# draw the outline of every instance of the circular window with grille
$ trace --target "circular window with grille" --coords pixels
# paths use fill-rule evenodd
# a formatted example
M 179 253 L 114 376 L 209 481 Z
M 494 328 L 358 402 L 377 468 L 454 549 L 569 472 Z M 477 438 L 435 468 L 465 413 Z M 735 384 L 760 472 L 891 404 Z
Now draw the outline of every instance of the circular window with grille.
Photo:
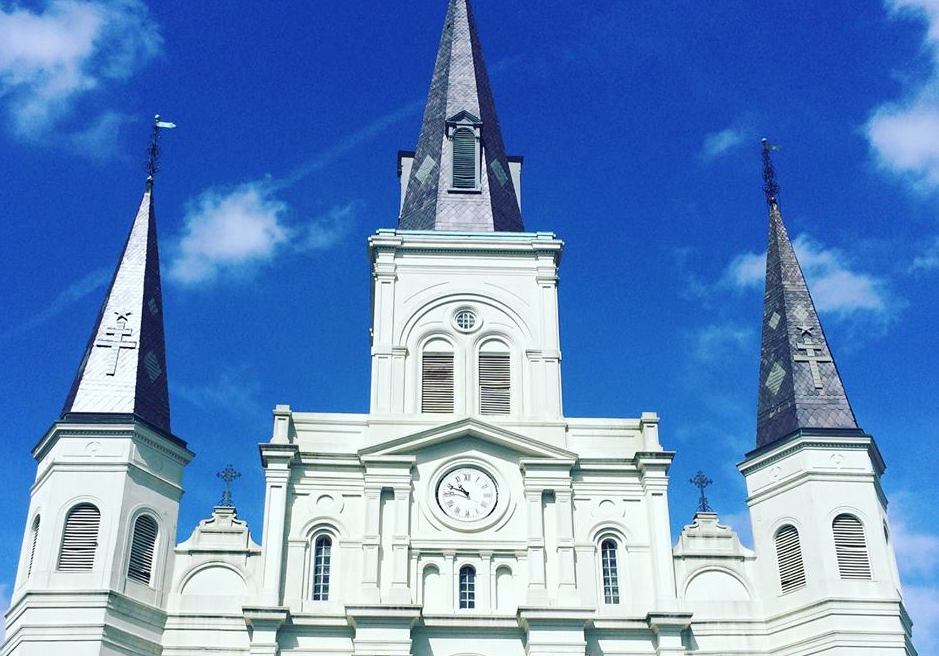
M 456 311 L 453 317 L 453 322 L 458 329 L 463 332 L 470 332 L 477 328 L 479 323 L 479 320 L 475 312 L 470 309 L 464 308 Z

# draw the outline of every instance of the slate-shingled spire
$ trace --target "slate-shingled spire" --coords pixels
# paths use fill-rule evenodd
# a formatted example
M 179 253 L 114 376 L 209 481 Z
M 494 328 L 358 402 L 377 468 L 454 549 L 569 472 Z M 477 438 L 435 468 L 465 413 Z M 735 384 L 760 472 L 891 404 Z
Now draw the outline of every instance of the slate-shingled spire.
M 500 231 L 524 231 L 518 200 L 511 175 L 474 19 L 468 0 L 450 0 L 423 119 L 421 131 L 399 221 L 399 228 L 409 230 Z M 478 189 L 452 191 L 452 143 L 448 135 L 448 121 L 453 126 L 455 120 L 473 126 L 479 133 L 482 150 Z
M 62 412 L 62 419 L 77 419 L 81 415 L 132 415 L 167 433 L 171 433 L 165 350 L 160 272 L 152 184 L 149 180 L 127 240 Z
M 763 139 L 764 187 L 769 207 L 769 224 L 757 420 L 757 448 L 768 445 L 801 430 L 847 430 L 860 432 L 801 269 L 784 225 L 778 202 L 778 188 L 770 155 L 771 146 Z

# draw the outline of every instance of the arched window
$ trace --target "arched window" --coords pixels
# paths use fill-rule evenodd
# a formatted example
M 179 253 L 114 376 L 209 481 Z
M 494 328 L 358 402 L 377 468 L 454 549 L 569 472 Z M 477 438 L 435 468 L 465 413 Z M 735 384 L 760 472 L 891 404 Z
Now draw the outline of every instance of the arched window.
M 477 174 L 476 137 L 474 131 L 464 126 L 456 130 L 453 135 L 453 176 L 452 183 L 454 188 L 461 189 L 477 189 Z
M 151 581 L 153 561 L 158 532 L 158 525 L 155 519 L 148 515 L 141 515 L 135 520 L 133 532 L 130 556 L 127 574 L 128 578 L 149 585 Z
M 505 345 L 499 342 L 490 341 L 484 344 L 479 354 L 478 367 L 480 414 L 493 415 L 506 415 L 511 413 L 511 377 L 510 356 Z
M 100 521 L 100 512 L 97 507 L 89 503 L 80 503 L 69 510 L 66 517 L 61 548 L 57 567 L 61 571 L 89 571 L 93 569 L 98 537 Z
M 440 573 L 439 569 L 436 565 L 430 564 L 423 569 L 422 580 L 422 601 L 424 609 L 438 610 L 446 607 L 448 611 L 451 607 L 452 602 L 446 603 L 446 595 L 442 594 L 442 589 Z
M 604 602 L 606 604 L 620 604 L 618 568 L 617 557 L 617 542 L 611 538 L 606 538 L 601 543 L 601 562 Z
M 459 609 L 471 609 L 475 608 L 475 581 L 476 573 L 474 567 L 465 564 L 459 571 Z
M 454 413 L 454 357 L 452 345 L 442 339 L 434 339 L 426 345 L 422 353 L 421 374 L 421 413 Z
M 781 590 L 785 593 L 804 587 L 806 580 L 798 531 L 793 525 L 785 525 L 776 532 L 775 541 L 780 580 Z
M 29 552 L 27 570 L 27 577 L 31 576 L 37 547 L 40 524 L 40 516 L 37 514 L 31 526 L 29 542 Z
M 330 573 L 332 541 L 331 537 L 327 535 L 321 535 L 314 540 L 313 561 L 313 572 L 312 599 L 315 601 L 326 601 L 329 597 Z
M 872 578 L 863 525 L 855 516 L 848 514 L 841 514 L 833 520 L 833 533 L 839 570 L 842 579 L 853 579 L 868 580 Z

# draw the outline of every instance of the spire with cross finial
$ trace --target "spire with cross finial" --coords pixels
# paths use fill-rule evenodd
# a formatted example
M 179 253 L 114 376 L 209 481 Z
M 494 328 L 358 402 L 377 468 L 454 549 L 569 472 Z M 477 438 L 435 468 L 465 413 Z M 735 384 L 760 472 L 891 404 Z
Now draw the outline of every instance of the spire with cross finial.
M 224 482 L 225 486 L 221 499 L 218 504 L 219 507 L 234 507 L 232 499 L 231 486 L 233 481 L 241 477 L 241 473 L 234 469 L 232 465 L 228 464 L 223 470 L 219 471 L 216 475 Z
M 860 432 L 823 330 L 801 268 L 783 222 L 778 196 L 780 190 L 771 153 L 779 148 L 762 139 L 761 146 L 763 173 L 763 187 L 769 208 L 769 223 L 757 419 L 757 447 L 765 446 L 802 430 L 847 430 Z
M 713 511 L 705 494 L 705 489 L 714 482 L 706 476 L 703 471 L 699 470 L 694 477 L 690 479 L 690 483 L 699 489 L 699 496 L 697 512 L 704 513 L 709 513 Z
M 131 415 L 167 433 L 171 432 L 165 349 L 162 294 L 152 181 L 157 165 L 159 130 L 173 126 L 156 117 L 152 131 L 147 184 L 123 251 L 112 278 L 76 375 L 62 411 L 62 418 L 77 419 L 84 415 Z

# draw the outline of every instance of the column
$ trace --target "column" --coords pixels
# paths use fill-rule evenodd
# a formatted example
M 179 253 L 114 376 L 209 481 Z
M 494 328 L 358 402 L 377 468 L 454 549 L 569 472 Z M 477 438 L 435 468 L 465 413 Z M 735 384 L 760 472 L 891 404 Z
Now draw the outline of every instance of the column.
M 671 610 L 677 606 L 677 601 L 668 507 L 666 494 L 668 482 L 666 470 L 671 461 L 670 457 L 665 458 L 653 456 L 646 458 L 639 456 L 639 466 L 644 493 L 647 518 L 649 529 L 651 557 L 657 610 Z
M 445 585 L 449 585 L 449 593 L 450 605 L 449 609 L 445 609 L 445 612 L 451 612 L 458 607 L 459 600 L 458 599 L 459 589 L 458 574 L 455 570 L 455 551 L 444 551 L 444 571 L 440 573 Z
M 397 388 L 401 381 L 392 381 L 392 363 L 394 354 L 392 349 L 395 294 L 396 270 L 392 249 L 378 249 L 373 267 L 373 309 L 371 397 L 370 412 L 377 414 L 389 414 L 392 410 L 392 389 Z
M 485 551 L 480 553 L 481 561 L 477 572 L 476 581 L 477 586 L 476 595 L 477 609 L 488 612 L 492 612 L 496 605 L 495 596 L 494 572 L 492 566 L 492 561 L 493 553 Z
M 264 523 L 262 538 L 263 556 L 262 603 L 269 606 L 277 606 L 281 603 L 282 595 L 281 585 L 286 536 L 285 529 L 290 464 L 297 451 L 296 445 L 264 444 L 261 449 L 266 481 Z
M 392 543 L 392 573 L 391 602 L 407 604 L 412 603 L 411 592 L 408 585 L 409 525 L 411 493 L 410 487 L 396 487 L 394 489 L 394 521 Z
M 545 575 L 545 564 L 544 525 L 542 511 L 542 497 L 543 491 L 539 489 L 526 488 L 525 493 L 526 506 L 528 517 L 528 560 L 529 580 L 526 603 L 530 605 L 541 605 L 547 603 L 547 595 Z
M 362 547 L 363 554 L 362 585 L 360 602 L 365 603 L 378 603 L 380 598 L 378 577 L 379 571 L 380 543 L 379 527 L 380 523 L 380 505 L 381 487 L 368 487 L 364 490 L 365 504 L 363 539 Z
M 563 489 L 555 489 L 555 504 L 558 520 L 558 562 L 559 566 L 558 579 L 559 584 L 558 599 L 561 604 L 577 604 L 579 600 L 577 596 L 574 551 L 572 488 L 568 487 Z

